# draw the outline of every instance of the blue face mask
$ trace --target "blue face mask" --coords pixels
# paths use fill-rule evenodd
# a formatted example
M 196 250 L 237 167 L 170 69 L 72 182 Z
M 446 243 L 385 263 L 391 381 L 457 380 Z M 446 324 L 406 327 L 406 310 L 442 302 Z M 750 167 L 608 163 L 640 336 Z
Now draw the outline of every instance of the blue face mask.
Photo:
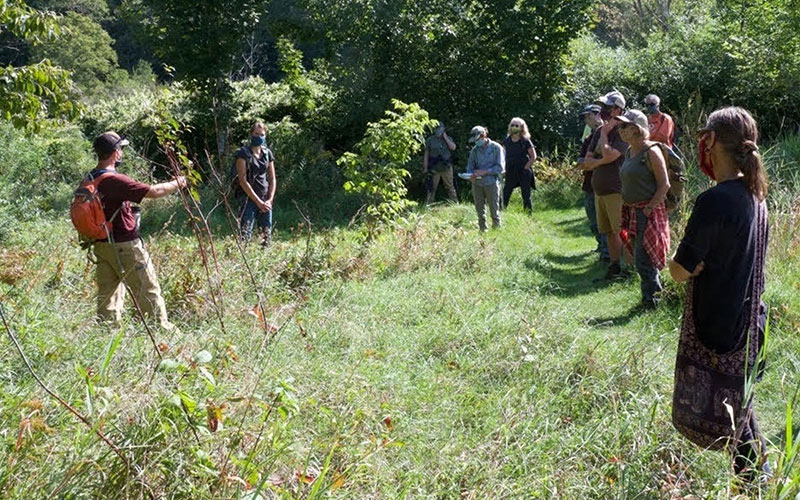
M 266 141 L 264 136 L 257 135 L 259 136 L 251 136 L 250 145 L 253 147 L 261 146 L 265 145 Z
M 483 138 L 481 138 L 476 141 L 476 146 L 481 147 L 485 144 L 487 139 Z

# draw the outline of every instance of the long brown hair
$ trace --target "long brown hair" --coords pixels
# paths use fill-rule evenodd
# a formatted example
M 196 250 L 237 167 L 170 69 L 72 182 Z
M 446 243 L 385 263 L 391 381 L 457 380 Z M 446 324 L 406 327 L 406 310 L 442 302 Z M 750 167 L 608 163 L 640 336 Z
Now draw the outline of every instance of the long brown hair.
M 703 131 L 714 131 L 716 138 L 744 175 L 744 181 L 749 191 L 761 201 L 767 196 L 767 178 L 766 173 L 757 143 L 758 137 L 758 129 L 756 121 L 748 111 L 740 107 L 726 107 L 715 111 L 709 116 Z

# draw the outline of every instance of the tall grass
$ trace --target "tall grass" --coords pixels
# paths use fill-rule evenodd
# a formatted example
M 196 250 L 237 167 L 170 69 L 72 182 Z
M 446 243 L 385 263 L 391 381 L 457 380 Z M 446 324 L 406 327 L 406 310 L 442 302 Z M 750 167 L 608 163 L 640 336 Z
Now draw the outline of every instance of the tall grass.
M 221 267 L 214 290 L 221 291 L 226 334 L 222 331 L 194 238 L 182 231 L 176 200 L 159 200 L 145 210 L 147 240 L 177 332 L 157 334 L 160 363 L 141 324 L 130 315 L 121 329 L 94 324 L 92 267 L 73 243 L 69 222 L 44 218 L 22 223 L 7 238 L 0 262 L 0 299 L 35 369 L 121 448 L 133 466 L 129 470 L 92 433 L 40 392 L 7 342 L 0 345 L 0 489 L 6 498 L 610 498 L 729 498 L 734 495 L 726 456 L 698 450 L 671 429 L 669 401 L 680 311 L 678 287 L 660 310 L 644 314 L 633 309 L 639 295 L 637 279 L 600 286 L 592 280 L 603 274 L 581 210 L 571 203 L 553 205 L 546 188 L 536 194 L 534 216 L 523 215 L 516 194 L 499 230 L 478 235 L 473 208 L 467 204 L 417 211 L 367 244 L 357 228 L 333 224 L 309 234 L 300 227 L 290 230 L 267 251 L 248 246 L 245 253 L 259 284 L 253 287 L 233 240 L 220 221 L 216 244 Z M 764 494 L 773 499 L 797 495 L 798 474 L 793 419 L 798 373 L 798 321 L 795 210 L 774 205 L 766 298 L 771 307 L 768 371 L 757 389 L 756 405 L 777 474 Z M 560 191 L 564 200 L 578 201 L 577 183 Z M 793 188 L 774 173 L 772 193 Z

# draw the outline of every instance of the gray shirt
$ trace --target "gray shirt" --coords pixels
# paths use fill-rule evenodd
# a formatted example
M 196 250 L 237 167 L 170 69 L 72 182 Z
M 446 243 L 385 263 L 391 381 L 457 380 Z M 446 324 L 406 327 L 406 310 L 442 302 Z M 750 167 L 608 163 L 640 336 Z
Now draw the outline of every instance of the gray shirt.
M 657 182 L 654 174 L 650 166 L 648 155 L 650 148 L 646 148 L 635 155 L 630 155 L 630 150 L 626 153 L 624 161 L 620 169 L 621 187 L 621 192 L 624 203 L 633 204 L 651 200 L 655 194 L 657 189 Z
M 246 170 L 246 178 L 257 196 L 262 200 L 266 200 L 269 192 L 269 183 L 267 175 L 269 163 L 274 161 L 274 156 L 270 149 L 262 147 L 262 153 L 260 157 L 255 157 L 252 152 L 249 146 L 245 145 L 236 152 L 235 157 L 237 160 L 241 158 L 245 160 Z
M 505 171 L 505 153 L 501 145 L 496 142 L 489 140 L 489 144 L 484 147 L 474 146 L 470 153 L 467 166 L 467 173 L 471 173 L 477 170 L 486 170 L 490 173 L 475 181 L 480 185 L 488 186 L 498 182 Z
M 426 149 L 428 150 L 429 158 L 429 164 L 434 161 L 435 158 L 439 158 L 441 163 L 448 164 L 451 162 L 451 152 L 446 142 L 443 137 L 438 137 L 434 135 L 427 138 L 426 143 Z

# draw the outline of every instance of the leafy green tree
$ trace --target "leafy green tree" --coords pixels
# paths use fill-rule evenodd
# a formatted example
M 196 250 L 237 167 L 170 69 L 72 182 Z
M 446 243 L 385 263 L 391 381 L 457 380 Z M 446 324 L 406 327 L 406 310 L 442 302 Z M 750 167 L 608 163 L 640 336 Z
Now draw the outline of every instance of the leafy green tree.
M 83 15 L 89 17 L 95 21 L 100 22 L 108 19 L 111 14 L 108 4 L 106 0 L 30 0 L 29 5 L 39 10 L 46 10 L 55 12 L 62 15 L 71 12 Z
M 73 12 L 68 12 L 61 18 L 61 26 L 68 35 L 55 40 L 39 44 L 33 51 L 34 58 L 47 58 L 61 68 L 71 72 L 73 80 L 85 96 L 91 96 L 98 95 L 104 87 L 114 79 L 115 74 L 118 70 L 116 53 L 113 48 L 113 41 L 106 31 L 96 22 L 84 15 Z
M 302 52 L 296 49 L 293 43 L 287 38 L 283 37 L 278 40 L 279 60 L 279 66 L 284 75 L 284 79 L 293 93 L 300 113 L 306 114 L 312 111 L 315 106 L 315 101 L 311 84 L 309 82 L 304 68 L 302 64 Z
M 369 123 L 363 139 L 355 145 L 352 152 L 347 152 L 337 161 L 346 179 L 344 190 L 362 195 L 366 200 L 370 231 L 374 230 L 377 223 L 390 220 L 400 215 L 411 203 L 405 196 L 407 192 L 405 181 L 410 175 L 406 167 L 411 158 L 421 150 L 425 131 L 436 125 L 436 121 L 429 118 L 428 113 L 416 103 L 408 104 L 393 100 L 394 111 L 387 110 L 384 118 L 374 123 Z
M 219 81 L 228 77 L 234 68 L 236 58 L 247 36 L 258 23 L 262 10 L 256 3 L 239 0 L 219 0 L 201 3 L 188 0 L 125 0 L 121 6 L 129 18 L 129 22 L 137 22 L 141 24 L 151 49 L 160 60 L 174 69 L 174 78 L 181 80 L 187 80 L 200 87 L 217 86 Z
M 220 0 L 202 3 L 186 0 L 125 0 L 121 7 L 130 22 L 139 22 L 148 45 L 157 58 L 171 70 L 171 76 L 183 82 L 191 91 L 192 105 L 197 111 L 194 124 L 201 136 L 194 145 L 198 150 L 213 141 L 220 156 L 224 155 L 228 142 L 228 124 L 234 115 L 230 105 L 232 90 L 230 79 L 243 45 L 258 23 L 262 10 L 260 4 L 238 0 Z
M 360 129 L 364 120 L 378 116 L 394 97 L 407 102 L 418 102 L 436 116 L 447 122 L 451 130 L 465 135 L 471 125 L 482 123 L 494 129 L 503 129 L 510 118 L 516 115 L 527 117 L 536 132 L 548 130 L 548 123 L 544 120 L 554 96 L 565 79 L 564 59 L 569 43 L 589 21 L 588 10 L 591 0 L 533 1 L 499 0 L 465 3 L 452 0 L 433 0 L 421 3 L 410 0 L 348 0 L 333 2 L 329 0 L 273 0 L 267 19 L 276 34 L 286 34 L 301 45 L 323 46 L 325 65 L 317 65 L 326 72 L 341 92 L 337 119 L 331 121 L 341 130 L 353 132 Z M 348 142 L 352 137 L 342 136 L 340 142 Z
M 70 98 L 71 83 L 68 72 L 54 66 L 47 59 L 37 63 L 15 67 L 10 65 L 0 69 L 0 117 L 21 128 L 39 128 L 44 118 L 71 119 L 80 115 L 80 109 Z M 55 14 L 36 11 L 20 0 L 5 0 L 0 5 L 0 32 L 6 32 L 34 44 L 53 38 L 60 32 Z

